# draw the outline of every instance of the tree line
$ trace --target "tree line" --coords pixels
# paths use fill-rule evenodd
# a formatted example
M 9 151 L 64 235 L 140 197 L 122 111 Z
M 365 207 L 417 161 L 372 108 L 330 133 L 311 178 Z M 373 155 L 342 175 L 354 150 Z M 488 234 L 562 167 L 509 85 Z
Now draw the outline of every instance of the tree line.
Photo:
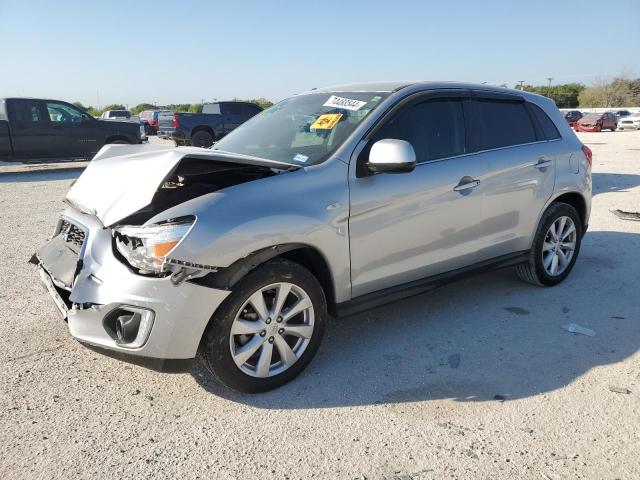
M 589 86 L 579 83 L 572 83 L 548 86 L 541 86 L 523 85 L 522 90 L 533 92 L 552 98 L 559 108 L 598 108 L 621 107 L 640 107 L 640 78 L 632 79 L 624 75 L 619 75 L 610 81 L 599 79 Z
M 193 103 L 158 105 L 147 103 L 141 103 L 131 108 L 130 111 L 134 116 L 145 110 L 169 110 L 175 112 L 202 113 L 203 103 Z M 73 104 L 95 117 L 99 117 L 103 112 L 111 110 L 128 110 L 124 104 L 110 104 L 100 109 L 93 106 L 86 106 L 79 102 L 74 102 Z M 274 103 L 264 98 L 250 99 L 244 100 L 234 97 L 233 101 L 244 101 L 256 104 L 263 108 L 267 108 Z
M 620 75 L 609 81 L 599 79 L 589 86 L 579 83 L 570 83 L 564 84 L 535 86 L 537 85 L 517 85 L 513 88 L 536 93 L 553 99 L 559 108 L 598 108 L 621 107 L 640 107 L 640 78 L 632 79 L 625 75 Z M 130 109 L 131 113 L 136 115 L 145 110 L 157 110 L 164 109 L 179 112 L 202 113 L 203 103 L 171 104 L 160 106 L 149 103 L 141 103 Z M 85 106 L 79 102 L 74 102 L 75 105 L 96 117 L 109 110 L 127 110 L 124 104 L 110 104 L 101 109 L 90 106 Z M 259 105 L 264 109 L 274 104 L 265 98 L 243 100 Z M 232 100 L 241 100 L 237 97 Z

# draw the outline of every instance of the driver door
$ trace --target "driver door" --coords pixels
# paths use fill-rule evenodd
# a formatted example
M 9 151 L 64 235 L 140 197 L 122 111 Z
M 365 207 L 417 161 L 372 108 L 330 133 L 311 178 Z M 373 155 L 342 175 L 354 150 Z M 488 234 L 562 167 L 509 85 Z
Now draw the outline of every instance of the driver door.
M 357 160 L 360 167 L 352 165 L 350 179 L 350 215 L 349 226 L 351 261 L 352 293 L 353 297 L 411 282 L 476 263 L 478 258 L 477 240 L 482 234 L 483 181 L 488 169 L 469 152 L 464 119 L 468 102 L 463 93 L 448 92 L 444 94 L 425 94 L 403 107 L 375 131 Z M 417 165 L 413 172 L 396 174 L 382 173 L 372 174 L 362 173 L 363 162 L 367 161 L 369 148 L 376 141 L 386 138 L 405 140 L 411 143 L 416 153 Z
M 98 132 L 96 121 L 71 105 L 61 102 L 46 102 L 46 109 L 49 115 L 51 134 L 52 149 L 55 149 L 55 157 L 89 157 L 99 149 Z

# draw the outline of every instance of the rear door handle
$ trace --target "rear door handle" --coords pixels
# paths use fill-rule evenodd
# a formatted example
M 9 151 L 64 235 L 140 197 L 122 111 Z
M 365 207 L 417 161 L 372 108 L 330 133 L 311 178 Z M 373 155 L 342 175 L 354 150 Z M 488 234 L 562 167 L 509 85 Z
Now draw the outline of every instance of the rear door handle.
M 533 166 L 536 168 L 541 169 L 546 168 L 550 166 L 552 162 L 552 160 L 544 156 L 541 156 L 538 160 L 538 162 Z
M 460 181 L 458 185 L 457 185 L 452 189 L 455 191 L 463 191 L 475 188 L 476 187 L 480 184 L 480 180 L 474 179 L 470 177 L 463 177 Z

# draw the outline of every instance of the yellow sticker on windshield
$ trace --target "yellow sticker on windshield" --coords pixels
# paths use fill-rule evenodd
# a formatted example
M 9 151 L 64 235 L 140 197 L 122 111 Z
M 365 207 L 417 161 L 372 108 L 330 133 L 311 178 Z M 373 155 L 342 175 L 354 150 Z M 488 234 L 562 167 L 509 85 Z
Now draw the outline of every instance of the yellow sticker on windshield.
M 332 129 L 336 125 L 343 115 L 343 114 L 340 113 L 336 114 L 324 114 L 320 115 L 310 127 L 311 130 L 318 129 Z

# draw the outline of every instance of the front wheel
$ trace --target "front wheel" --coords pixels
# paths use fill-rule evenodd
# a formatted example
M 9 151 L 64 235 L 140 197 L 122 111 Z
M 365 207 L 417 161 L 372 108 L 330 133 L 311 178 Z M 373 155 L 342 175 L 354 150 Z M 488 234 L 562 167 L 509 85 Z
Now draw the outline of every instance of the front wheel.
M 199 357 L 204 365 L 219 382 L 240 392 L 253 393 L 266 391 L 280 386 L 296 377 L 309 363 L 317 351 L 323 335 L 327 314 L 326 300 L 318 280 L 307 270 L 298 264 L 280 259 L 276 259 L 259 266 L 234 287 L 233 291 L 214 315 L 201 343 Z
M 561 282 L 568 276 L 574 265 L 580 250 L 582 234 L 582 223 L 576 210 L 573 206 L 563 203 L 552 203 L 542 216 L 532 246 L 528 261 L 516 267 L 516 272 L 521 279 L 529 283 L 540 286 L 552 286 Z

